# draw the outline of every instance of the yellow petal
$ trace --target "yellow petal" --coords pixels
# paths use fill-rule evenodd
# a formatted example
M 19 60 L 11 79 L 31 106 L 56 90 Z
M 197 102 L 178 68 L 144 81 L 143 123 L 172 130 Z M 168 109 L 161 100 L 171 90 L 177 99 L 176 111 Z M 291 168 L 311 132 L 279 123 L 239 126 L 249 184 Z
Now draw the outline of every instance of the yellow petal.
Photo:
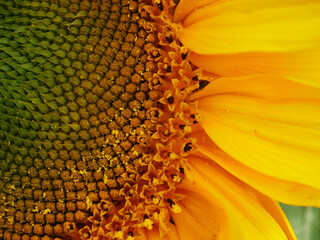
M 259 1 L 253 0 L 239 0 L 235 1 L 216 1 L 189 14 L 183 22 L 181 30 L 177 32 L 179 38 L 184 45 L 194 52 L 201 54 L 220 54 L 250 52 L 283 52 L 303 50 L 310 47 L 318 46 L 320 38 L 320 2 L 316 1 L 286 0 L 282 1 L 268 0 Z
M 260 193 L 256 191 L 255 190 L 255 194 L 257 198 L 265 209 L 277 222 L 281 227 L 288 237 L 289 236 L 293 236 L 295 235 L 293 230 L 289 222 L 281 208 L 279 204 L 273 200 Z
M 239 162 L 235 159 L 228 155 L 215 145 L 204 132 L 198 132 L 197 134 L 192 136 L 197 138 L 197 144 L 200 152 L 204 154 L 232 174 L 256 189 L 275 200 L 289 204 L 297 205 L 320 206 L 320 188 L 313 188 L 309 186 L 274 178 L 258 172 Z
M 143 240 L 161 240 L 159 230 L 154 228 L 150 230 L 146 229 L 142 229 L 140 235 L 141 233 L 141 237 L 139 237 Z
M 196 1 L 192 0 L 180 0 L 178 5 L 176 8 L 174 15 L 174 22 L 178 22 L 182 21 L 185 17 L 193 11 L 204 6 L 213 2 L 217 0 L 200 0 Z
M 228 154 L 243 164 L 256 171 L 271 177 L 317 188 L 320 184 L 319 174 L 320 170 L 320 90 L 289 81 L 281 78 L 262 77 L 258 78 L 253 77 L 235 80 L 229 79 L 221 79 L 208 85 L 206 90 L 193 97 L 200 97 L 198 110 L 201 116 L 200 123 L 213 141 Z M 231 86 L 235 81 L 240 84 Z M 222 81 L 224 81 L 225 90 L 223 90 Z M 246 91 L 244 83 L 248 84 Z
M 146 229 L 141 229 L 138 235 L 137 239 L 146 240 L 180 240 L 180 239 L 177 233 L 176 227 L 172 224 L 171 225 L 168 232 L 167 232 L 165 236 L 161 237 L 160 234 L 160 232 L 158 228 L 154 227 L 150 230 Z
M 180 238 L 183 239 L 214 239 L 212 238 L 201 238 L 203 232 L 205 227 L 211 229 L 216 235 L 218 240 L 233 239 L 241 239 L 245 240 L 250 239 L 296 239 L 290 227 L 286 224 L 286 219 L 281 210 L 269 206 L 259 199 L 264 196 L 256 195 L 256 191 L 226 172 L 217 165 L 213 164 L 212 161 L 198 157 L 189 157 L 189 165 L 186 172 L 187 180 L 178 188 L 177 192 L 184 193 L 188 196 L 181 201 L 185 216 L 184 221 L 182 221 L 182 214 L 177 221 L 178 214 L 173 215 L 174 221 L 178 222 L 177 227 L 179 230 L 179 224 L 191 225 L 191 228 L 197 228 L 195 222 L 199 219 L 203 219 L 205 224 L 200 229 L 191 235 L 194 238 Z M 280 225 L 284 225 L 283 229 Z
M 277 76 L 267 75 L 262 76 L 253 76 L 233 78 L 220 78 L 215 80 L 210 84 L 200 91 L 190 97 L 190 100 L 194 100 L 210 96 L 219 95 L 236 95 L 261 98 L 277 100 L 292 99 L 320 99 L 320 90 L 316 88 L 305 86 L 301 84 L 293 82 L 285 78 Z
M 320 87 L 320 50 L 309 50 L 307 51 L 280 53 L 247 53 L 229 54 L 211 55 L 199 54 L 192 52 L 189 56 L 189 60 L 199 67 L 205 70 L 224 77 L 235 77 L 262 74 L 273 74 L 287 77 L 295 81 L 318 87 Z
M 216 239 L 216 235 L 220 237 L 228 231 L 222 223 L 227 218 L 224 214 L 224 210 L 220 209 L 210 198 L 210 200 L 192 191 L 184 190 L 177 191 L 177 192 L 186 196 L 184 199 L 178 202 L 179 206 L 181 209 L 181 213 L 172 213 L 172 217 L 174 222 L 180 239 L 186 240 L 207 239 Z

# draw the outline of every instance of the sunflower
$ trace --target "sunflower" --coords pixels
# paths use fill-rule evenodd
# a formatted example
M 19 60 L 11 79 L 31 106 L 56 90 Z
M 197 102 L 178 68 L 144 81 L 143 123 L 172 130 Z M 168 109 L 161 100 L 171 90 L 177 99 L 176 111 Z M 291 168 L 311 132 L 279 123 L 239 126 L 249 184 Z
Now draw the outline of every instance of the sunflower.
M 143 0 L 68 0 L 18 1 L 1 1 L 0 36 L 0 237 L 5 240 L 122 239 L 162 239 L 167 240 L 182 239 L 297 239 L 277 201 L 297 205 L 320 206 L 319 150 L 320 136 L 319 42 L 320 38 L 320 2 L 308 0 L 261 0 L 205 0 L 199 1 Z

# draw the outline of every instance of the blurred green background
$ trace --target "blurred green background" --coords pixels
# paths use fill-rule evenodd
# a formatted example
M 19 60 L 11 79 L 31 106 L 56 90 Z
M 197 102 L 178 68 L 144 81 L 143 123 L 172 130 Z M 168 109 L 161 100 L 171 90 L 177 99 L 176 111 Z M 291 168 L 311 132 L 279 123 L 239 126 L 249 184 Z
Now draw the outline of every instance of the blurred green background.
M 281 204 L 281 206 L 286 214 L 295 232 L 298 239 L 299 240 L 320 240 L 320 209 L 311 207 L 300 207 L 292 206 Z

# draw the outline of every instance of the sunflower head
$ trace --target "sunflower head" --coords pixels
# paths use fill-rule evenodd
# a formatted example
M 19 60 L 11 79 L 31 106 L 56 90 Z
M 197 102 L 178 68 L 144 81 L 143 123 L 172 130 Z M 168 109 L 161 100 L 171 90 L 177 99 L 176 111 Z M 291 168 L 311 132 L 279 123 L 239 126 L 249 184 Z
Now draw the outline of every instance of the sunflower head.
M 189 239 L 295 239 L 294 234 L 280 208 L 273 199 L 300 205 L 305 204 L 319 206 L 319 187 L 318 168 L 314 167 L 319 158 L 319 92 L 313 65 L 309 59 L 318 62 L 318 53 L 313 47 L 319 35 L 319 4 L 312 1 L 286 0 L 282 1 L 268 0 L 257 3 L 252 0 L 225 1 L 119 0 L 28 0 L 24 1 L 12 0 L 0 2 L 0 238 L 6 240 L 80 240 Z M 310 18 L 301 19 L 302 12 L 310 12 Z M 303 22 L 294 26 L 290 21 L 299 19 Z M 304 78 L 310 80 L 305 87 Z
M 184 180 L 184 159 L 194 148 L 195 140 L 186 136 L 197 122 L 194 106 L 185 101 L 188 95 L 199 88 L 199 74 L 186 61 L 187 51 L 179 42 L 167 23 L 171 17 L 171 7 L 158 2 L 126 1 L 71 1 L 42 2 L 27 1 L 23 2 L 9 2 L 3 5 L 1 55 L 1 178 L 0 182 L 1 198 L 1 236 L 5 239 L 65 238 L 69 237 L 87 239 L 104 237 L 110 239 L 130 239 L 140 235 L 139 229 L 160 228 L 164 235 L 170 224 L 175 224 L 169 212 L 181 213 L 178 201 L 184 196 L 175 193 L 176 186 Z

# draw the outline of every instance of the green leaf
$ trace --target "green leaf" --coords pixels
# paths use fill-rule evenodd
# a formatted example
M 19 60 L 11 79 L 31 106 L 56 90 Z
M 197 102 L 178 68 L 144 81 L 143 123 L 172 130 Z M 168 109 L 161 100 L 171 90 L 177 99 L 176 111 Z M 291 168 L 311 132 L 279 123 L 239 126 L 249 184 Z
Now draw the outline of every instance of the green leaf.
M 290 222 L 295 232 L 298 239 L 299 240 L 319 240 L 320 238 L 320 209 L 312 207 L 302 207 L 292 206 L 281 204 L 281 208 L 282 207 Z

